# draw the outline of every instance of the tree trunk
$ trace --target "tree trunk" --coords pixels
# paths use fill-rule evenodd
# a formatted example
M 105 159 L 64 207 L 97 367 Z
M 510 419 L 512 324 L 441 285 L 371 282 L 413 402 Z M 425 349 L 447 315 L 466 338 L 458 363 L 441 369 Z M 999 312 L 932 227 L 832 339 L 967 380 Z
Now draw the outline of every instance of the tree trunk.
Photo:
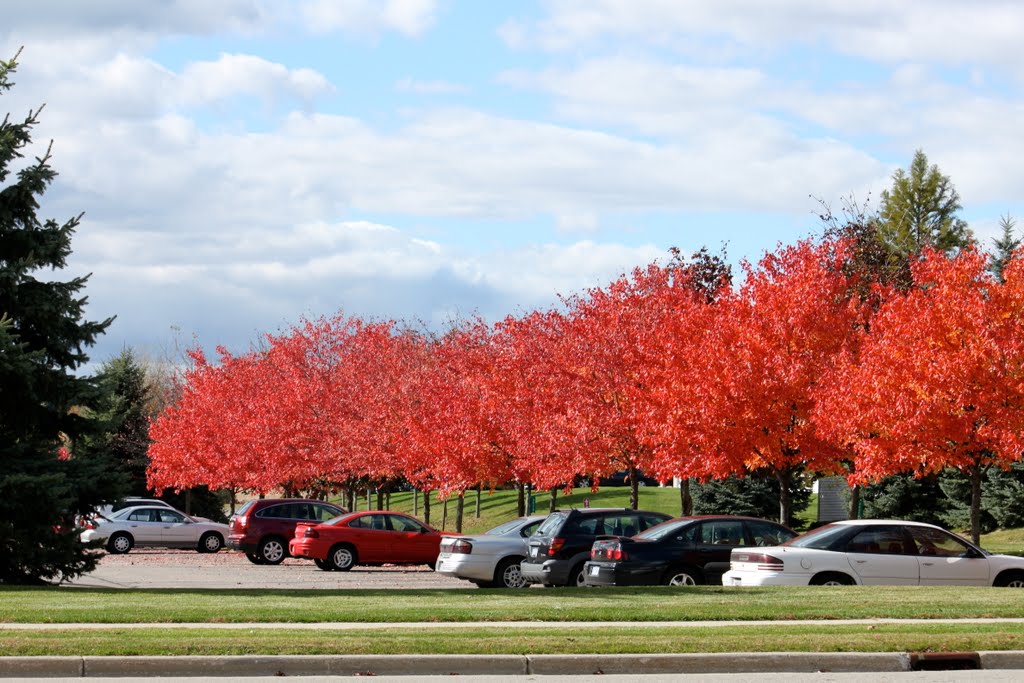
M 367 510 L 372 510 L 372 487 L 367 486 L 366 493 L 366 502 Z
M 413 492 L 414 514 L 415 518 L 419 516 L 419 490 L 414 488 Z
M 429 526 L 430 522 L 430 490 L 428 489 L 423 491 L 423 508 L 424 520 Z
M 628 469 L 628 475 L 630 483 L 630 509 L 637 510 L 639 506 L 639 487 L 638 474 L 636 468 L 631 465 Z
M 981 526 L 981 489 L 983 470 L 982 465 L 974 464 L 968 472 L 971 485 L 970 521 L 971 525 L 971 539 L 976 545 L 980 544 Z
M 791 526 L 792 504 L 790 492 L 790 487 L 792 476 L 792 471 L 787 468 L 785 469 L 777 470 L 776 474 L 780 487 L 779 501 L 780 505 L 780 513 L 779 522 L 787 526 Z
M 376 491 L 376 508 L 379 510 L 386 509 L 384 506 L 384 493 L 379 487 Z
M 230 510 L 232 515 L 234 515 L 236 510 L 237 503 L 236 490 L 233 486 L 229 489 L 230 495 Z
M 522 517 L 526 515 L 525 486 L 522 482 L 517 482 L 517 516 Z
M 481 516 L 481 502 L 482 484 L 478 485 L 476 493 L 476 501 L 475 516 L 478 520 Z
M 448 498 L 445 498 L 443 502 L 442 514 L 442 518 L 441 529 L 444 530 L 446 529 L 448 513 Z
M 191 515 L 191 489 L 185 489 L 185 512 L 187 515 Z
M 461 492 L 458 498 L 456 510 L 455 531 L 458 533 L 462 533 L 463 526 L 464 504 L 465 503 L 464 492 Z
M 556 509 L 557 499 L 559 487 L 552 487 L 550 490 L 549 509 L 549 513 L 553 513 Z
M 693 514 L 693 502 L 691 494 L 691 478 L 683 478 L 680 483 L 681 515 L 684 516 L 689 516 Z
M 851 490 L 849 514 L 849 519 L 859 519 L 860 509 L 861 489 L 859 485 L 855 485 Z

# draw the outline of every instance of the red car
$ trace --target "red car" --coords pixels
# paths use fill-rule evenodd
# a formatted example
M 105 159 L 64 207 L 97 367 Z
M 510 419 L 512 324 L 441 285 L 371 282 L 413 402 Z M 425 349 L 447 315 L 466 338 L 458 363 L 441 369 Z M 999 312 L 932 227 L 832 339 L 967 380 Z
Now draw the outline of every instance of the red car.
M 438 556 L 441 537 L 449 535 L 438 531 L 408 515 L 389 511 L 361 511 L 347 514 L 319 524 L 300 524 L 296 526 L 294 538 L 289 542 L 289 553 L 295 557 L 313 559 L 321 569 L 347 571 L 356 565 L 404 564 L 425 564 L 433 568 Z

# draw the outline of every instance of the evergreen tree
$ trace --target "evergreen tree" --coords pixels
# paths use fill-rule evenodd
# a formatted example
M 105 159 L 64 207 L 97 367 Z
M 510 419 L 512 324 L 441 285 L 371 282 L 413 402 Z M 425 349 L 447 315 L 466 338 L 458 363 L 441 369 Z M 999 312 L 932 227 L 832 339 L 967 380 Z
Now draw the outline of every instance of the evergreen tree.
M 932 247 L 941 251 L 950 251 L 970 245 L 973 239 L 965 221 L 957 215 L 962 208 L 959 195 L 949 178 L 941 173 L 936 165 L 929 166 L 926 155 L 920 150 L 916 150 L 909 172 L 899 169 L 893 174 L 893 188 L 882 192 L 879 222 L 879 237 L 897 260 L 910 258 L 920 253 L 923 248 Z
M 888 477 L 878 482 L 867 485 L 862 488 L 861 496 L 864 506 L 863 518 L 886 519 L 904 519 L 937 524 L 943 524 L 942 516 L 947 506 L 947 500 L 936 477 L 917 479 L 907 473 Z
M 148 450 L 150 442 L 149 435 L 149 421 L 152 416 L 147 409 L 152 403 L 146 369 L 139 363 L 131 349 L 125 349 L 116 357 L 103 364 L 99 376 L 107 401 L 105 406 L 98 416 L 107 422 L 109 433 L 107 449 L 129 480 L 128 494 L 142 496 L 152 495 L 147 486 L 146 473 L 149 463 Z
M 37 218 L 38 199 L 56 176 L 49 164 L 50 150 L 31 161 L 23 161 L 39 113 L 38 109 L 18 123 L 5 116 L 0 124 L 0 406 L 0 583 L 31 583 L 77 576 L 95 567 L 96 557 L 79 541 L 74 517 L 118 496 L 120 483 L 108 457 L 99 449 L 101 423 L 90 416 L 103 397 L 95 380 L 73 374 L 89 359 L 84 351 L 110 323 L 83 321 L 86 299 L 79 296 L 87 278 L 53 281 L 39 278 L 63 269 L 71 250 L 70 241 L 79 217 L 61 223 Z M 13 87 L 10 78 L 16 67 L 15 59 L 0 62 L 0 95 Z
M 709 481 L 692 486 L 693 514 L 721 514 L 740 515 L 771 519 L 778 518 L 780 485 L 778 479 L 772 474 L 756 474 L 743 478 L 732 476 L 726 479 Z M 793 512 L 803 511 L 808 505 L 811 497 L 811 490 L 805 487 L 799 477 L 795 477 L 790 488 L 790 494 Z M 793 526 L 793 520 L 789 520 L 788 525 Z
M 1002 272 L 1014 256 L 1014 252 L 1021 246 L 1021 240 L 1014 235 L 1015 220 L 1008 215 L 1000 218 L 1001 237 L 992 240 L 995 249 L 990 258 L 990 268 L 999 280 L 1003 280 Z

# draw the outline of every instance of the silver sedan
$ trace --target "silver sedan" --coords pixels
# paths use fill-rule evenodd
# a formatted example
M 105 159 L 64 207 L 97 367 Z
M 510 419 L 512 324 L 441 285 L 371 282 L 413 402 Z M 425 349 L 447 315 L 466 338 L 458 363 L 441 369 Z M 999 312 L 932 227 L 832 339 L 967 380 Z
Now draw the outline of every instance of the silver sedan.
M 437 572 L 473 582 L 480 587 L 491 588 L 522 588 L 528 585 L 520 573 L 520 563 L 526 555 L 526 540 L 539 526 L 546 516 L 528 516 L 507 522 L 476 536 L 445 537 L 441 540 L 439 557 L 435 567 Z
M 223 546 L 228 533 L 227 525 L 192 517 L 172 508 L 152 506 L 136 506 L 117 511 L 108 518 L 97 516 L 86 521 L 81 537 L 83 541 L 101 540 L 110 552 L 116 554 L 128 553 L 133 547 L 193 548 L 202 553 L 218 552 Z

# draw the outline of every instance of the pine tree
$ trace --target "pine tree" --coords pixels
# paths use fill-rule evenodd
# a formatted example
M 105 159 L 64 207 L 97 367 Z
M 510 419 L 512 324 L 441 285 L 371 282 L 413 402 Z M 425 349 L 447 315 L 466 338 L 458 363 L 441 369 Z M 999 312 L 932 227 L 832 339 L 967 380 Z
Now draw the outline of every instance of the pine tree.
M 924 247 L 932 247 L 941 251 L 951 251 L 971 244 L 973 239 L 965 221 L 957 215 L 961 208 L 960 197 L 948 176 L 943 175 L 935 164 L 929 167 L 927 158 L 923 151 L 917 149 L 908 173 L 900 168 L 893 175 L 893 187 L 882 193 L 878 230 L 880 239 L 895 257 L 909 258 L 919 254 Z
M 1015 220 L 1009 215 L 1000 218 L 1001 237 L 992 240 L 995 249 L 990 258 L 990 268 L 997 278 L 1002 281 L 1002 274 L 1004 269 L 1014 256 L 1014 252 L 1021 246 L 1021 240 L 1014 236 Z
M 38 219 L 39 199 L 56 175 L 49 164 L 50 150 L 31 161 L 23 160 L 39 111 L 30 111 L 22 122 L 13 122 L 7 114 L 0 123 L 0 583 L 30 583 L 74 577 L 95 567 L 96 557 L 79 541 L 74 517 L 118 496 L 120 481 L 106 455 L 99 449 L 101 424 L 89 416 L 103 397 L 94 379 L 73 374 L 89 360 L 84 351 L 110 323 L 83 321 L 86 299 L 79 296 L 87 281 L 83 277 L 61 282 L 41 278 L 64 268 L 71 249 L 70 241 L 80 216 L 62 223 Z M 0 95 L 11 88 L 10 76 L 16 68 L 17 55 L 11 61 L 0 61 Z
M 150 496 L 146 480 L 146 471 L 149 464 L 148 450 L 150 442 L 149 435 L 149 419 L 156 416 L 149 414 L 148 407 L 151 403 L 150 389 L 145 368 L 139 362 L 131 349 L 125 349 L 116 357 L 104 363 L 100 370 L 99 377 L 106 399 L 106 404 L 97 416 L 108 422 L 109 435 L 107 450 L 119 464 L 121 469 L 129 478 L 129 495 Z

